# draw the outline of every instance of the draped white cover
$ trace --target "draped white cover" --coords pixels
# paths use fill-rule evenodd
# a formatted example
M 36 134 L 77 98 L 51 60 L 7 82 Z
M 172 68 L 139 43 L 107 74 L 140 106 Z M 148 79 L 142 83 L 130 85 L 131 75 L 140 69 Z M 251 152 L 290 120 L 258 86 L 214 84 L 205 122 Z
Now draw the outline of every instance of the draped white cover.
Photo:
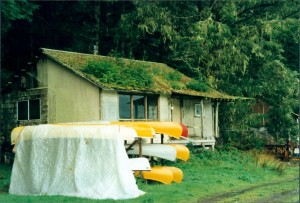
M 73 196 L 96 199 L 122 199 L 135 198 L 145 193 L 139 190 L 129 164 L 129 160 L 125 150 L 123 141 L 120 130 L 120 126 L 116 125 L 90 126 L 84 126 L 76 125 L 72 126 L 54 125 L 25 126 L 19 136 L 19 140 L 16 147 L 16 153 L 12 173 L 9 193 L 19 195 L 58 195 Z

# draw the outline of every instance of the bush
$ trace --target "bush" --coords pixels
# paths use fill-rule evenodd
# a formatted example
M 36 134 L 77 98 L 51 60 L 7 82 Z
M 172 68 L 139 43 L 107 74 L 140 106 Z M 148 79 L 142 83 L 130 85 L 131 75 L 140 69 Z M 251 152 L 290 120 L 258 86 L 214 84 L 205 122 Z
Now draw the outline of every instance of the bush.
M 222 144 L 216 147 L 223 148 L 231 149 L 230 148 L 241 150 L 246 150 L 257 149 L 261 149 L 263 148 L 265 144 L 263 139 L 256 135 L 255 134 L 253 131 L 244 131 L 240 132 L 236 131 L 232 131 L 223 135 L 222 140 Z
M 12 164 L 11 163 L 13 162 L 13 158 L 12 147 L 10 143 L 6 138 L 5 140 L 5 136 L 1 136 L 0 134 L 0 163 Z

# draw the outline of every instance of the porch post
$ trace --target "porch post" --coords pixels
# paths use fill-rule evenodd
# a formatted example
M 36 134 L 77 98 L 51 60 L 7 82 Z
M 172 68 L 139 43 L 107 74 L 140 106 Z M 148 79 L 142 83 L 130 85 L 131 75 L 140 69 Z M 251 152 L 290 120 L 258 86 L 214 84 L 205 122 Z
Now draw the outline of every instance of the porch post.
M 216 102 L 215 111 L 215 137 L 219 137 L 218 130 L 218 111 L 220 102 Z
M 201 135 L 203 139 L 204 136 L 204 109 L 203 98 L 201 101 Z

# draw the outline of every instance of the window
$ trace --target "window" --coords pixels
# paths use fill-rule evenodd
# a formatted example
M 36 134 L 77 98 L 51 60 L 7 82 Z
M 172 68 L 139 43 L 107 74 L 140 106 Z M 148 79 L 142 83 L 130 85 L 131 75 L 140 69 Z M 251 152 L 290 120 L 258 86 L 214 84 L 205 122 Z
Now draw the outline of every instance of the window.
M 158 120 L 158 95 L 130 95 L 120 94 L 119 97 L 119 116 L 120 120 Z
M 147 115 L 149 120 L 158 120 L 158 96 L 156 95 L 148 95 L 147 98 Z
M 133 97 L 133 109 L 134 119 L 139 119 L 137 120 L 144 119 L 145 119 L 145 98 L 144 96 L 136 95 L 131 96 Z
M 18 120 L 28 120 L 28 101 L 20 101 L 22 102 L 18 102 Z
M 17 109 L 18 116 L 18 120 L 29 120 L 40 119 L 40 100 L 38 99 L 33 99 L 35 100 L 30 100 L 22 101 L 18 102 Z
M 131 100 L 131 96 L 129 95 L 120 95 L 119 98 L 119 117 L 123 119 L 129 119 L 131 118 L 131 114 L 130 109 L 131 109 L 130 105 L 131 106 L 130 102 Z
M 195 115 L 196 117 L 200 117 L 201 115 L 201 104 L 195 104 Z

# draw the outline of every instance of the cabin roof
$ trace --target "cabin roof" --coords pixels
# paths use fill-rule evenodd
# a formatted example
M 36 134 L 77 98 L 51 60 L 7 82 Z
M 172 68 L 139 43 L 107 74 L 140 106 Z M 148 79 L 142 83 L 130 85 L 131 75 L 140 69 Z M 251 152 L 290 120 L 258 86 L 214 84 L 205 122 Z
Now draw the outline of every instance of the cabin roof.
M 192 79 L 188 77 L 176 70 L 162 63 L 144 61 L 120 58 L 73 52 L 41 48 L 42 53 L 78 75 L 98 86 L 102 89 L 111 90 L 130 92 L 166 93 L 196 97 L 200 97 L 225 100 L 235 100 L 241 98 L 241 97 L 232 96 L 218 91 L 211 88 L 209 88 L 205 91 L 198 91 L 187 87 L 187 85 Z M 123 69 L 117 74 L 111 73 L 112 77 L 105 80 L 90 72 L 86 71 L 87 66 L 92 63 L 98 63 L 98 62 L 107 64 Z M 137 72 L 134 72 L 134 76 L 129 83 L 124 81 L 131 77 L 135 68 Z M 140 80 L 143 83 L 139 84 Z

